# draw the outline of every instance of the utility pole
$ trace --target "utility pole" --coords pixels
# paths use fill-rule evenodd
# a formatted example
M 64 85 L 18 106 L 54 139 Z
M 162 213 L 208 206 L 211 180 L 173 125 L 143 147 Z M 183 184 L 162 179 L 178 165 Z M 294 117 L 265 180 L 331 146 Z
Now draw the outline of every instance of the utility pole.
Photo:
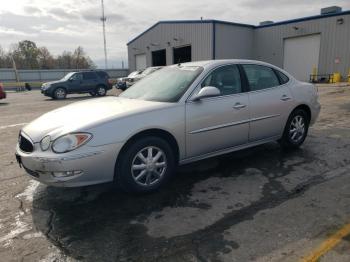
M 106 38 L 105 25 L 106 19 L 104 11 L 104 2 L 105 1 L 101 0 L 102 15 L 101 19 L 103 28 L 103 36 L 104 48 L 105 64 L 105 69 L 107 69 L 107 55 L 106 42 Z

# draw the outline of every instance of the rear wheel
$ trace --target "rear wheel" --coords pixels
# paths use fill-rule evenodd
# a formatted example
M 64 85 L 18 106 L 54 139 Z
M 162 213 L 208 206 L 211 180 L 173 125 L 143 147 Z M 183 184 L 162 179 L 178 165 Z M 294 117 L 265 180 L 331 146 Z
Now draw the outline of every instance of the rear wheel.
M 116 182 L 121 189 L 128 192 L 143 193 L 151 192 L 156 190 L 166 183 L 173 173 L 176 166 L 174 154 L 169 144 L 163 139 L 156 137 L 144 137 L 131 144 L 122 154 L 117 164 L 116 173 Z
M 298 109 L 293 111 L 289 117 L 286 125 L 284 131 L 283 136 L 280 141 L 280 142 L 283 147 L 290 148 L 297 148 L 301 146 L 305 140 L 306 137 L 308 132 L 309 125 L 309 121 L 307 113 L 303 110 L 302 109 Z
M 97 96 L 105 96 L 107 92 L 106 88 L 103 86 L 99 86 L 96 88 L 96 92 Z
M 66 90 L 64 88 L 58 87 L 60 88 L 56 88 L 53 94 L 53 98 L 55 99 L 62 100 L 60 99 L 65 99 L 67 94 Z

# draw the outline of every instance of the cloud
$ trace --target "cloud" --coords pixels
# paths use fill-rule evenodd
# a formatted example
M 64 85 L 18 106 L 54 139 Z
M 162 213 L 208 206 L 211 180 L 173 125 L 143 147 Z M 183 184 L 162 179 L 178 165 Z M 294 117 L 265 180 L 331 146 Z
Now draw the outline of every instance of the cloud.
M 48 10 L 47 9 L 47 13 L 52 15 L 57 18 L 62 19 L 72 20 L 77 19 L 79 18 L 79 14 L 74 11 L 68 11 L 61 8 L 55 7 L 57 8 L 52 8 Z
M 165 1 L 155 0 L 104 0 L 107 20 L 106 22 L 107 44 L 110 65 L 120 65 L 122 60 L 127 61 L 127 42 L 160 20 L 201 19 L 216 19 L 251 24 L 257 24 L 261 21 L 266 20 L 278 21 L 312 15 L 317 15 L 322 7 L 334 5 L 342 6 L 344 11 L 350 9 L 350 0 L 315 0 L 311 1 L 299 0 L 268 0 L 264 1 L 258 0 L 220 0 L 216 1 L 208 0 L 169 0 Z M 36 42 L 38 46 L 45 46 L 53 53 L 57 55 L 65 50 L 72 51 L 78 46 L 83 46 L 86 51 L 98 65 L 103 65 L 103 48 L 100 0 L 12 0 L 3 1 L 0 12 L 0 37 L 2 46 L 8 49 L 11 44 L 20 40 L 28 39 Z
M 30 14 L 40 14 L 42 13 L 41 9 L 38 8 L 34 6 L 26 6 L 22 9 L 24 9 L 25 13 Z

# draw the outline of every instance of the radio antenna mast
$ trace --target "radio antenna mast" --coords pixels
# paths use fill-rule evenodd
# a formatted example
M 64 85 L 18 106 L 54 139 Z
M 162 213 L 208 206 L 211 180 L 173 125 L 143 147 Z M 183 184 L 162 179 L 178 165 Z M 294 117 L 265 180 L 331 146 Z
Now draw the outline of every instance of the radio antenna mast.
M 104 52 L 105 64 L 105 69 L 107 69 L 107 55 L 106 40 L 105 23 L 107 18 L 105 17 L 104 8 L 104 2 L 105 1 L 101 0 L 102 16 L 100 19 L 102 21 L 103 33 Z

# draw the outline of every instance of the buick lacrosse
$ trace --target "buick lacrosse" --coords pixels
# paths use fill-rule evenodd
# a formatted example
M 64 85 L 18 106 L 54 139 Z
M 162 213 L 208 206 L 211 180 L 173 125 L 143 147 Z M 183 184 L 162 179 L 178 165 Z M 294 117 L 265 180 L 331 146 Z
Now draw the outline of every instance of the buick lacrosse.
M 297 148 L 303 143 L 307 135 L 309 126 L 314 123 L 320 111 L 317 90 L 312 84 L 300 82 L 283 70 L 273 65 L 257 61 L 245 60 L 215 60 L 180 64 L 166 67 L 150 75 L 136 83 L 118 97 L 112 96 L 74 103 L 47 113 L 25 126 L 20 132 L 16 152 L 17 161 L 32 178 L 49 185 L 71 187 L 88 185 L 113 181 L 124 190 L 132 192 L 147 192 L 157 189 L 169 179 L 179 165 L 277 140 L 284 147 Z

